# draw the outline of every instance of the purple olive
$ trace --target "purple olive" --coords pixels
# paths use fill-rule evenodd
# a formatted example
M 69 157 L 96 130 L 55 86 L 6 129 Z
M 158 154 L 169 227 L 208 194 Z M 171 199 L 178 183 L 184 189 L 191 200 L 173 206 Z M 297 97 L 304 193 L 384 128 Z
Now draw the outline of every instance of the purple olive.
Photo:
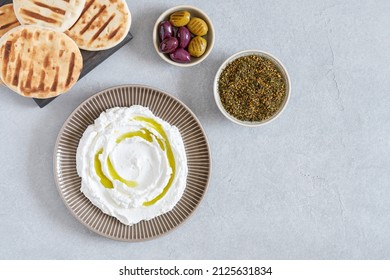
M 191 58 L 190 55 L 185 49 L 181 48 L 177 48 L 175 51 L 170 54 L 170 57 L 173 61 L 181 63 L 186 63 L 190 62 Z
M 177 27 L 173 27 L 173 37 L 174 37 L 178 38 L 177 37 L 178 28 Z
M 170 53 L 176 50 L 178 46 L 178 41 L 176 38 L 172 37 L 169 38 L 164 40 L 160 43 L 160 48 L 159 46 L 160 52 L 165 53 Z
M 186 48 L 188 45 L 191 39 L 191 35 L 189 30 L 185 27 L 180 27 L 178 30 L 177 34 L 177 38 L 179 41 L 179 47 L 182 48 Z
M 168 21 L 162 21 L 159 25 L 158 29 L 160 38 L 161 40 L 162 41 L 173 36 L 173 31 L 172 24 Z

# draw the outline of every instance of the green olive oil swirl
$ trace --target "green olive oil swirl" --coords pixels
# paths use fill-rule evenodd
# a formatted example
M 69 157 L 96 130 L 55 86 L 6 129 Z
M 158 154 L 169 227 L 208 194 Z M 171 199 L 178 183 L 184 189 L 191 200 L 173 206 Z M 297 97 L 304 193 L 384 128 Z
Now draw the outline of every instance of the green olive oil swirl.
M 103 148 L 102 148 L 95 154 L 94 163 L 95 171 L 96 173 L 100 179 L 101 184 L 106 188 L 113 188 L 113 184 L 110 179 L 106 177 L 102 170 L 102 166 L 99 157 L 99 155 L 103 153 Z
M 117 180 L 125 184 L 126 186 L 131 187 L 135 187 L 137 186 L 137 182 L 129 180 L 127 180 L 121 177 L 116 171 L 113 166 L 109 157 L 107 159 L 107 166 L 111 177 L 115 180 Z
M 135 120 L 140 121 L 147 123 L 150 127 L 156 130 L 161 136 L 164 140 L 164 142 L 151 132 L 148 130 L 143 128 L 138 131 L 134 131 L 126 133 L 117 138 L 116 143 L 118 144 L 124 140 L 128 138 L 136 137 L 140 137 L 149 142 L 152 142 L 154 137 L 158 143 L 161 149 L 166 152 L 168 162 L 172 170 L 172 173 L 168 182 L 161 193 L 151 200 L 143 203 L 144 206 L 150 206 L 154 204 L 162 198 L 167 193 L 173 182 L 175 175 L 176 169 L 176 165 L 173 153 L 167 136 L 164 130 L 161 125 L 152 119 L 144 117 L 139 116 L 134 118 Z M 100 179 L 101 184 L 106 188 L 113 188 L 113 184 L 111 180 L 105 176 L 103 172 L 101 163 L 99 157 L 103 152 L 103 147 L 95 154 L 94 165 L 96 173 Z M 129 187 L 137 187 L 137 182 L 125 179 L 120 176 L 116 171 L 113 166 L 109 157 L 107 159 L 107 166 L 111 177 L 115 180 L 117 180 L 123 183 Z
M 175 177 L 176 169 L 176 165 L 174 156 L 167 136 L 164 130 L 161 125 L 154 120 L 153 119 L 139 116 L 134 118 L 134 119 L 138 121 L 142 121 L 146 123 L 152 128 L 154 129 L 161 135 L 165 142 L 166 151 L 168 162 L 172 170 L 169 181 L 168 182 L 161 193 L 151 200 L 143 203 L 144 206 L 150 206 L 154 204 L 158 201 L 163 197 L 165 196 L 172 184 Z

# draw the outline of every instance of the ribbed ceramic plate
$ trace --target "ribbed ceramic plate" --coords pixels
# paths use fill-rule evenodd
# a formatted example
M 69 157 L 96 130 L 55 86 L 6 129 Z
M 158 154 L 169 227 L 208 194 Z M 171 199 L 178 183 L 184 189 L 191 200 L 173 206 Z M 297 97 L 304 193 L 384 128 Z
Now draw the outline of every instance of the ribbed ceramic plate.
M 69 117 L 64 124 L 58 136 L 54 153 L 54 174 L 59 191 L 66 205 L 74 216 L 87 227 L 97 233 L 109 238 L 125 241 L 140 241 L 154 238 L 169 232 L 185 221 L 195 210 L 204 196 L 210 176 L 211 161 L 207 138 L 198 120 L 188 107 L 180 101 L 166 93 L 146 86 L 128 85 L 108 89 L 94 95 L 81 104 Z M 182 135 L 186 151 L 188 163 L 188 173 L 186 189 L 181 199 L 172 211 L 148 221 L 143 221 L 132 226 L 124 225 L 114 218 L 105 214 L 91 203 L 80 191 L 81 181 L 77 174 L 76 167 L 76 152 L 79 141 L 86 128 L 104 111 L 109 108 L 130 106 L 136 104 L 148 107 L 154 114 L 172 125 L 177 126 Z

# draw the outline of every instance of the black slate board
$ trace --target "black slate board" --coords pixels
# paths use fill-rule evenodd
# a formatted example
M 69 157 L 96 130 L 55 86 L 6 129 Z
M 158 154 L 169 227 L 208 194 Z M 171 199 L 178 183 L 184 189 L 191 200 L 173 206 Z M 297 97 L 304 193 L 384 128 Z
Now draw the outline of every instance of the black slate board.
M 122 42 L 116 46 L 110 49 L 101 51 L 88 51 L 80 50 L 83 58 L 83 69 L 80 75 L 79 80 L 82 78 L 97 66 L 118 50 L 133 39 L 133 35 L 129 32 Z M 48 104 L 57 97 L 52 98 L 44 99 L 33 99 L 41 109 Z M 12 3 L 12 0 L 0 0 L 0 6 L 7 4 Z

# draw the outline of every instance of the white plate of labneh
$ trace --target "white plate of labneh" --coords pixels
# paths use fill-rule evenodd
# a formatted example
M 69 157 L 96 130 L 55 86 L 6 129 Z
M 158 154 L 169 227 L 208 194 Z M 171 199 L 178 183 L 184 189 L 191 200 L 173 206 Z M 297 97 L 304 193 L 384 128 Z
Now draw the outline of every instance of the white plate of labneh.
M 172 230 L 184 222 L 195 210 L 204 196 L 209 181 L 211 166 L 211 157 L 206 135 L 201 125 L 189 108 L 176 98 L 157 89 L 138 85 L 126 85 L 108 89 L 94 95 L 78 106 L 65 122 L 58 136 L 54 153 L 54 174 L 60 194 L 71 213 L 83 224 L 93 231 L 108 238 L 125 241 L 140 241 L 155 238 Z

